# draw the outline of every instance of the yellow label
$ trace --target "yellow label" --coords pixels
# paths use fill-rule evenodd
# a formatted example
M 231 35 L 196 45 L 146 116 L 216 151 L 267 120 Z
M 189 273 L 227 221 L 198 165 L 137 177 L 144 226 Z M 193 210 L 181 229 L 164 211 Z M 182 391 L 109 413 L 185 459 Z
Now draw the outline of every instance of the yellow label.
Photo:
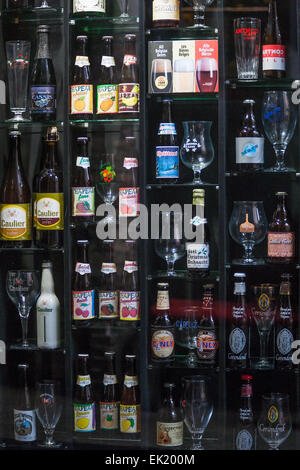
M 172 20 L 179 21 L 180 17 L 180 4 L 179 0 L 154 0 L 153 5 L 153 21 L 164 20 Z
M 63 193 L 36 193 L 36 226 L 37 230 L 64 230 L 64 197 Z
M 118 86 L 113 84 L 108 84 L 104 85 L 97 85 L 97 114 L 114 113 L 118 113 Z
M 0 204 L 0 235 L 2 240 L 22 241 L 27 240 L 31 240 L 31 204 Z
M 93 85 L 84 84 L 82 85 L 71 85 L 71 114 L 93 114 Z
M 123 433 L 136 433 L 140 432 L 140 413 L 141 415 L 140 405 L 122 405 L 121 403 L 120 408 L 120 431 Z

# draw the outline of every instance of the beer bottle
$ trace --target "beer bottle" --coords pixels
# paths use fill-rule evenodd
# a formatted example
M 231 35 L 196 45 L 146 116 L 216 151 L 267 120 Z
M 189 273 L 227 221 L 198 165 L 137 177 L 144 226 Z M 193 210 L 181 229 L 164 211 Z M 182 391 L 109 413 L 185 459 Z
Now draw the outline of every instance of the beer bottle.
M 73 76 L 71 87 L 71 118 L 74 120 L 90 120 L 93 116 L 93 87 L 92 83 L 89 58 L 88 58 L 86 50 L 88 37 L 83 35 L 81 36 L 77 36 L 76 41 L 76 55 Z
M 205 190 L 197 189 L 193 191 L 193 203 L 191 224 L 195 232 L 196 242 L 186 242 L 187 258 L 187 269 L 190 274 L 197 274 L 203 276 L 207 275 L 209 271 L 210 257 L 210 252 L 209 235 L 207 219 L 204 218 L 205 196 Z
M 113 254 L 114 244 L 114 240 L 103 240 L 103 260 L 101 268 L 101 276 L 99 296 L 99 319 L 114 319 L 119 318 L 118 293 L 117 284 L 117 269 Z
M 90 375 L 88 371 L 88 364 L 89 354 L 78 354 L 77 361 L 78 374 L 75 389 L 75 393 L 73 406 L 74 412 L 74 432 L 91 432 L 96 430 L 95 417 L 95 406 Z
M 103 381 L 103 392 L 102 397 L 100 403 L 100 426 L 102 430 L 111 431 L 115 431 L 119 429 L 119 415 L 120 397 L 118 380 L 116 375 L 115 356 L 116 356 L 115 352 L 105 352 L 105 365 Z
M 42 263 L 41 293 L 37 301 L 36 307 L 37 311 L 37 344 L 39 348 L 48 349 L 55 349 L 60 347 L 60 304 L 54 290 L 54 282 L 52 270 L 53 266 L 51 261 L 47 261 Z
M 31 80 L 31 116 L 34 121 L 41 121 L 56 120 L 56 79 L 52 59 L 50 54 L 48 42 L 49 30 L 49 26 L 43 25 L 37 26 L 37 50 L 33 65 Z
M 63 247 L 64 225 L 64 209 L 63 176 L 59 164 L 57 152 L 57 143 L 59 139 L 58 131 L 56 127 L 47 128 L 46 143 L 46 156 L 43 168 L 40 174 L 36 196 L 36 209 L 37 213 L 36 228 L 36 242 L 38 246 L 44 248 L 57 249 Z
M 264 160 L 264 139 L 256 124 L 254 109 L 255 101 L 251 99 L 247 99 L 243 101 L 245 108 L 243 119 L 242 128 L 236 140 L 236 163 L 237 171 L 243 172 L 244 171 L 255 171 L 263 168 Z
M 177 447 L 183 445 L 183 421 L 181 412 L 178 409 L 175 403 L 174 393 L 175 387 L 175 383 L 164 383 L 163 387 L 164 391 L 164 398 L 163 403 L 158 415 L 158 419 L 156 425 L 156 431 L 157 433 L 156 437 L 158 446 L 167 447 Z
M 138 179 L 139 164 L 136 151 L 136 137 L 125 137 L 122 152 L 124 155 L 122 167 L 120 174 L 119 202 L 119 217 L 135 217 L 139 215 L 139 194 Z
M 139 75 L 136 52 L 136 35 L 132 34 L 127 34 L 125 37 L 125 52 L 123 60 L 123 64 L 121 70 L 121 75 L 119 87 L 118 105 L 119 113 L 135 113 L 139 112 L 140 106 L 140 96 Z
M 88 142 L 88 137 L 77 137 L 77 141 L 79 152 L 76 158 L 76 163 L 74 169 L 72 181 L 72 217 L 74 222 L 77 223 L 93 221 L 95 214 L 95 188 L 90 167 L 90 161 L 87 150 Z
M 294 261 L 295 251 L 295 235 L 286 206 L 286 202 L 287 192 L 276 192 L 277 202 L 277 208 L 273 215 L 273 219 L 269 226 L 268 237 L 268 262 L 273 263 L 290 263 Z
M 180 0 L 166 0 L 162 2 L 161 0 L 153 0 L 152 9 L 152 23 L 153 27 L 167 28 L 170 27 L 178 27 L 180 18 Z
M 203 286 L 204 292 L 201 311 L 201 317 L 199 321 L 199 327 L 197 337 L 197 353 L 198 359 L 201 364 L 205 366 L 214 366 L 216 359 L 216 354 L 218 347 L 218 343 L 216 339 L 216 329 L 214 320 L 213 315 L 214 308 L 213 301 L 213 294 L 214 284 L 207 284 Z
M 175 343 L 175 327 L 170 317 L 169 285 L 168 283 L 158 283 L 157 288 L 156 316 L 151 325 L 151 354 L 153 362 L 167 363 L 174 361 Z
M 104 45 L 104 54 L 102 55 L 99 75 L 97 89 L 97 114 L 114 114 L 118 112 L 118 91 L 116 71 L 115 59 L 112 52 L 112 48 L 113 36 L 105 36 L 101 38 Z
M 2 247 L 11 247 L 22 248 L 31 246 L 32 232 L 31 201 L 31 192 L 26 178 L 21 156 L 20 139 L 20 132 L 12 130 L 9 134 L 10 145 L 7 169 L 3 179 L 0 194 L 0 218 L 1 224 L 0 228 L 1 242 Z
M 292 275 L 283 273 L 281 276 L 280 293 L 280 301 L 276 326 L 276 367 L 280 369 L 289 369 L 293 367 L 292 360 L 292 344 L 294 340 L 294 327 L 293 310 L 291 294 L 291 281 Z
M 126 355 L 125 358 L 126 361 L 125 374 L 120 404 L 120 429 L 121 433 L 132 434 L 136 434 L 140 433 L 141 408 L 140 401 L 140 394 L 138 378 L 136 370 L 136 355 Z
M 236 429 L 234 442 L 235 450 L 256 450 L 256 428 L 254 423 L 254 419 L 252 407 L 252 375 L 244 375 L 240 378 L 242 379 L 241 393 L 239 414 L 239 418 L 238 423 Z
M 88 326 L 95 316 L 94 303 L 95 293 L 92 284 L 92 273 L 88 258 L 88 240 L 77 240 L 77 260 L 75 268 L 75 274 L 73 283 L 72 298 L 72 303 L 73 319 L 77 327 L 78 326 Z
M 124 263 L 119 301 L 120 303 L 120 320 L 127 321 L 136 321 L 140 320 L 140 302 L 139 279 L 136 248 L 136 243 L 132 240 L 125 240 L 126 247 L 125 250 L 128 253 Z
M 247 364 L 249 345 L 249 325 L 246 307 L 246 286 L 245 281 L 246 275 L 243 273 L 234 273 L 234 301 L 231 314 L 231 323 L 229 332 L 228 349 L 229 347 L 228 356 L 228 360 L 231 368 L 238 369 L 246 368 Z
M 28 381 L 28 374 L 29 368 L 28 364 L 19 364 L 17 369 L 18 381 L 18 388 L 15 406 L 14 407 L 14 437 L 17 442 L 28 443 L 36 441 L 36 414 L 34 405 L 30 391 Z
M 86 16 L 87 13 L 90 13 L 100 15 L 100 16 L 105 15 L 106 11 L 106 0 L 95 0 L 91 1 L 87 0 L 73 0 L 73 13 L 76 14 L 80 14 Z
M 157 136 L 156 153 L 156 179 L 158 183 L 175 183 L 179 177 L 179 149 L 175 124 L 172 119 L 172 100 L 168 99 L 163 99 L 162 104 L 162 119 L 160 123 Z
M 277 10 L 277 4 L 276 0 L 270 0 L 269 5 L 268 20 L 264 34 L 262 51 L 263 57 L 263 77 L 269 79 L 280 79 L 285 77 L 286 65 L 286 48 L 283 44 L 279 24 Z

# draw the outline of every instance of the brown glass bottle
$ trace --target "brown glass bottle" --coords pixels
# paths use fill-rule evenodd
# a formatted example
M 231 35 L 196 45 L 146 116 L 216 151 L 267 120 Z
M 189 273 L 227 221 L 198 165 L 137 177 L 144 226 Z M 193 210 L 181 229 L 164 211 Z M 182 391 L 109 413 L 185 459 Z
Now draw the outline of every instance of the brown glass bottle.
M 104 115 L 110 115 L 118 112 L 118 83 L 116 69 L 115 59 L 112 52 L 113 36 L 104 36 L 102 39 L 104 50 L 104 54 L 102 55 L 99 76 L 97 80 L 97 114 Z
M 174 361 L 175 345 L 175 327 L 173 322 L 170 317 L 169 285 L 168 283 L 158 283 L 157 288 L 157 293 L 156 314 L 151 326 L 151 357 L 153 362 L 168 363 Z
M 31 393 L 30 392 L 28 380 L 28 374 L 29 368 L 28 364 L 19 364 L 17 369 L 18 381 L 18 388 L 16 400 L 14 408 L 14 436 L 15 440 L 23 444 L 32 442 L 36 440 L 36 413 Z
M 125 358 L 126 362 L 124 382 L 121 396 L 120 407 L 120 433 L 133 434 L 137 435 L 140 431 L 141 408 L 140 401 L 140 394 L 139 383 L 136 368 L 136 355 L 126 355 Z
M 165 1 L 157 0 L 153 0 L 152 9 L 152 23 L 153 27 L 167 28 L 172 27 L 178 27 L 180 19 L 180 0 L 163 0 Z
M 126 256 L 123 269 L 120 293 L 119 298 L 120 320 L 135 322 L 140 320 L 140 302 L 139 279 L 139 275 L 137 259 L 137 251 L 136 242 L 132 240 L 125 240 L 125 252 Z
M 293 367 L 292 360 L 292 344 L 294 340 L 294 320 L 291 285 L 292 276 L 286 273 L 281 275 L 280 294 L 279 307 L 276 322 L 276 352 L 275 354 L 276 368 L 281 369 L 290 369 Z
M 214 319 L 214 309 L 213 296 L 214 284 L 207 284 L 203 286 L 204 291 L 202 303 L 202 312 L 201 317 L 199 321 L 198 333 L 197 338 L 197 354 L 199 362 L 204 366 L 213 366 L 216 361 L 216 355 L 218 347 L 218 343 L 216 337 L 216 329 Z
M 238 421 L 235 432 L 234 445 L 235 450 L 247 451 L 256 449 L 256 427 L 254 422 L 254 418 L 252 406 L 252 399 L 253 395 L 252 388 L 252 375 L 244 375 L 241 377 L 242 381 Z
M 95 188 L 90 167 L 90 161 L 87 148 L 88 146 L 88 137 L 77 137 L 77 143 L 79 151 L 76 160 L 73 172 L 72 185 L 72 219 L 77 224 L 93 221 L 95 214 Z
M 119 113 L 135 113 L 139 112 L 140 104 L 140 98 L 139 75 L 138 64 L 136 52 L 136 35 L 132 34 L 127 34 L 125 37 L 125 49 L 121 73 L 120 83 L 118 88 L 119 92 L 118 103 L 119 101 Z
M 119 386 L 116 371 L 116 352 L 105 352 L 104 359 L 105 357 L 105 365 L 103 381 L 103 391 L 100 403 L 100 429 L 107 431 L 115 431 L 119 429 L 119 417 L 120 395 Z
M 230 368 L 235 369 L 243 369 L 247 367 L 249 348 L 249 323 L 246 306 L 246 275 L 243 273 L 234 273 L 234 301 L 232 306 L 228 340 L 228 360 Z
M 64 205 L 63 182 L 63 175 L 59 165 L 57 150 L 57 143 L 59 139 L 58 131 L 56 127 L 52 127 L 47 130 L 46 140 L 46 155 L 44 164 L 41 172 L 39 178 L 36 196 L 36 242 L 39 247 L 53 249 L 57 249 L 63 247 L 64 227 Z
M 119 195 L 119 217 L 136 217 L 139 213 L 139 189 L 138 184 L 139 162 L 137 157 L 136 144 L 136 138 L 128 136 L 124 140 L 124 144 L 122 147 L 122 168 L 119 175 L 120 180 Z
M 87 36 L 77 36 L 76 41 L 76 55 L 74 69 L 71 84 L 71 120 L 88 120 L 93 118 L 93 89 L 89 59 L 86 52 L 88 39 Z
M 103 260 L 101 268 L 101 275 L 99 295 L 99 319 L 111 320 L 119 318 L 118 296 L 117 279 L 117 269 L 116 264 L 114 261 L 114 240 L 103 240 Z
M 165 447 L 177 447 L 183 445 L 183 421 L 181 412 L 176 405 L 174 396 L 175 384 L 173 383 L 164 383 L 163 387 L 164 393 L 164 398 L 158 417 L 156 424 L 156 442 L 158 446 Z
M 95 417 L 95 404 L 92 387 L 91 378 L 88 369 L 88 364 L 89 354 L 78 354 L 77 359 L 77 379 L 75 389 L 73 406 L 74 414 L 74 432 L 91 432 L 96 430 Z
M 293 262 L 295 255 L 295 235 L 286 206 L 286 201 L 287 193 L 283 192 L 276 193 L 277 201 L 277 207 L 273 215 L 272 221 L 269 226 L 268 235 L 268 262 L 273 263 L 280 263 L 284 264 Z
M 270 0 L 269 4 L 268 21 L 265 29 L 262 48 L 263 58 L 263 77 L 269 79 L 280 79 L 285 77 L 286 69 L 286 49 L 282 42 L 282 38 L 279 25 L 277 10 L 277 4 L 276 0 Z
M 94 320 L 95 316 L 94 300 L 95 296 L 92 280 L 92 273 L 88 258 L 88 246 L 89 244 L 88 240 L 77 240 L 77 249 L 75 270 L 72 293 L 72 304 L 73 320 L 77 327 L 84 327 L 89 325 Z
M 32 232 L 31 201 L 31 192 L 25 174 L 22 162 L 20 143 L 20 132 L 16 131 L 12 131 L 9 135 L 9 153 L 8 166 L 4 176 L 0 194 L 0 225 L 1 247 L 13 247 L 22 248 L 31 246 Z

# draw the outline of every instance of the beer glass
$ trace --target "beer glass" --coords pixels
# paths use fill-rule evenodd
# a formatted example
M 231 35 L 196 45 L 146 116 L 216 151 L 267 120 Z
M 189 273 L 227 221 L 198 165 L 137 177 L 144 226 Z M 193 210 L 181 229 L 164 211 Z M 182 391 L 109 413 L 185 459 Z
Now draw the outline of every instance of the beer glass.
M 121 13 L 119 17 L 113 19 L 113 22 L 119 24 L 121 24 L 126 23 L 130 21 L 130 17 L 128 13 L 128 6 L 129 0 L 118 0 L 119 8 L 120 6 L 120 11 Z
M 264 95 L 262 110 L 262 119 L 265 132 L 274 149 L 276 157 L 276 163 L 274 167 L 268 170 L 272 172 L 281 172 L 294 171 L 286 167 L 284 160 L 287 147 L 293 137 L 297 121 L 297 107 L 292 103 L 291 92 L 285 91 L 266 91 Z
M 182 404 L 184 419 L 184 421 L 189 431 L 192 435 L 193 444 L 192 445 L 192 450 L 203 450 L 202 439 L 204 433 L 208 425 L 213 413 L 213 404 L 208 392 L 207 378 L 200 376 L 183 377 L 183 399 Z
M 37 299 L 40 291 L 39 272 L 31 270 L 16 270 L 16 271 L 7 271 L 6 287 L 7 293 L 12 302 L 16 305 L 21 320 L 22 330 L 22 348 L 28 348 L 30 345 L 27 338 L 28 330 L 28 320 L 30 312 Z
M 155 59 L 152 61 L 151 74 L 151 87 L 153 93 L 170 93 L 172 90 L 172 64 L 171 60 L 167 59 Z
M 178 324 L 176 331 L 176 344 L 188 349 L 189 352 L 185 359 L 187 366 L 191 367 L 195 367 L 198 362 L 196 353 L 197 347 L 197 342 L 198 326 L 199 320 L 201 316 L 201 309 L 197 306 L 186 306 Z
M 211 93 L 215 92 L 216 87 L 218 79 L 218 66 L 217 61 L 213 58 L 205 58 L 205 57 L 198 60 L 196 64 L 196 76 L 199 92 L 204 93 Z
M 185 0 L 186 2 L 187 3 L 193 7 L 194 17 L 194 25 L 189 27 L 189 28 L 208 29 L 210 28 L 204 24 L 205 10 L 206 6 L 208 6 L 213 3 L 214 0 Z
M 59 421 L 62 411 L 62 405 L 61 398 L 59 394 L 58 384 L 50 381 L 44 381 L 40 383 L 39 382 L 36 396 L 36 400 L 35 404 L 36 414 L 43 428 L 45 435 L 45 442 L 39 445 L 40 447 L 51 448 L 57 448 L 61 446 L 61 444 L 57 444 L 53 439 L 53 435 L 58 421 Z
M 195 90 L 195 68 L 194 61 L 191 59 L 185 58 L 187 59 L 177 59 L 174 61 L 173 74 L 173 93 L 193 93 Z
M 257 80 L 258 78 L 259 63 L 261 43 L 261 20 L 257 18 L 235 18 L 234 23 L 235 51 L 236 57 L 238 80 Z
M 183 214 L 179 212 L 167 212 L 159 212 L 159 238 L 155 240 L 155 251 L 157 255 L 165 260 L 167 264 L 167 276 L 175 276 L 174 266 L 176 261 L 185 255 L 185 241 L 183 235 Z
M 272 364 L 268 356 L 269 343 L 270 333 L 274 323 L 276 314 L 276 286 L 271 284 L 263 284 L 254 286 L 253 290 L 254 296 L 254 302 L 251 308 L 252 316 L 256 324 L 258 330 L 260 342 L 260 357 L 258 362 L 253 365 L 254 369 L 268 369 L 272 368 Z
M 279 446 L 289 437 L 292 429 L 292 420 L 290 411 L 289 398 L 289 394 L 274 393 L 267 395 L 263 395 L 262 400 L 262 408 L 260 417 L 258 421 L 258 432 L 261 437 L 269 446 L 269 450 L 279 450 Z
M 7 41 L 6 44 L 7 68 L 9 95 L 10 109 L 14 116 L 7 121 L 18 122 L 30 121 L 30 119 L 26 119 L 21 115 L 26 112 L 27 103 L 28 87 L 29 57 L 30 59 L 30 42 L 18 40 L 16 41 Z
M 262 242 L 266 236 L 268 225 L 262 201 L 235 201 L 231 217 L 229 223 L 229 232 L 234 241 L 242 245 L 244 249 L 244 253 L 243 258 L 231 261 L 233 264 L 250 265 L 255 265 L 264 264 L 264 261 L 259 259 L 254 258 L 253 253 L 254 246 Z
M 104 203 L 112 205 L 118 197 L 118 183 L 116 182 L 117 174 L 115 170 L 115 154 L 107 154 L 104 160 L 101 160 L 100 167 L 99 175 L 96 181 L 96 187 L 99 195 L 104 202 Z
M 210 133 L 212 122 L 208 121 L 183 121 L 184 135 L 180 150 L 180 156 L 182 161 L 185 166 L 192 169 L 194 173 L 193 185 L 199 185 L 203 184 L 201 177 L 201 173 L 203 169 L 210 165 L 214 158 L 214 148 L 212 142 Z

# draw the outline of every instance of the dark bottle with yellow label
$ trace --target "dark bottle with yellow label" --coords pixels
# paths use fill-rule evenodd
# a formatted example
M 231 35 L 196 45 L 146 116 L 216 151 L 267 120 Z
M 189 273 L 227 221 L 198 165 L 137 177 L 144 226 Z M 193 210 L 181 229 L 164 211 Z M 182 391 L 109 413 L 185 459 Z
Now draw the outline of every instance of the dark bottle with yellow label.
M 175 341 L 175 327 L 169 315 L 170 306 L 169 299 L 169 283 L 158 283 L 157 291 L 156 317 L 151 326 L 151 354 L 153 362 L 168 363 L 174 361 Z

